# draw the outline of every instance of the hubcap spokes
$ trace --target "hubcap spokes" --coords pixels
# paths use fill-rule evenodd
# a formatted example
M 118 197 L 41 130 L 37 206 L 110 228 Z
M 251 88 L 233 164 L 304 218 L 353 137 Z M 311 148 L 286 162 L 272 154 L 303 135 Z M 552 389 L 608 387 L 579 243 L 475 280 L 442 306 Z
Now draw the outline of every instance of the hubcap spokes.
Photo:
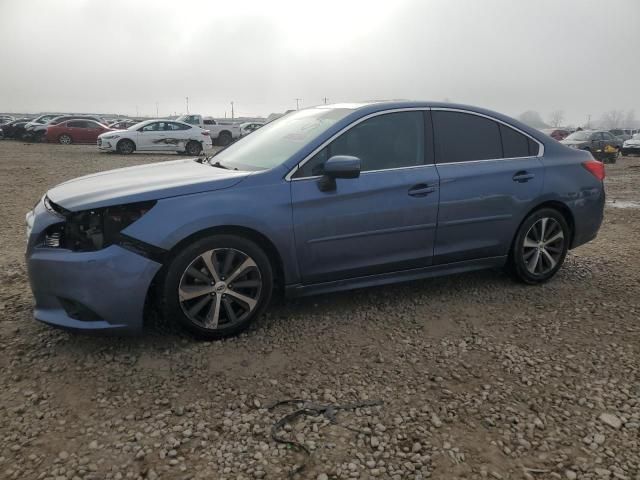
M 544 275 L 555 268 L 563 255 L 564 249 L 564 233 L 559 222 L 553 218 L 545 217 L 536 221 L 530 228 L 525 236 L 523 244 L 523 257 L 527 270 L 534 275 Z
M 213 330 L 243 321 L 256 307 L 259 299 L 262 285 L 260 272 L 254 260 L 246 254 L 238 250 L 230 248 L 208 250 L 196 258 L 187 268 L 181 277 L 178 294 L 181 307 L 185 315 L 192 321 L 202 327 Z

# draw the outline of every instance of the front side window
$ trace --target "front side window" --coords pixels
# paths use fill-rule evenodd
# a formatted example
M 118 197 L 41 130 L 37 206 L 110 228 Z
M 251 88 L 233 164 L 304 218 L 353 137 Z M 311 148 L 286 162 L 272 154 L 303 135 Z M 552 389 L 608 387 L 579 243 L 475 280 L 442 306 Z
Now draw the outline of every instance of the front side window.
M 142 130 L 144 132 L 151 132 L 160 130 L 160 122 L 153 122 L 143 127 Z
M 503 158 L 500 132 L 498 123 L 490 119 L 476 115 L 458 112 L 444 111 L 432 111 L 436 144 L 436 162 L 441 163 L 452 163 L 477 160 L 496 159 Z
M 87 128 L 87 121 L 77 120 L 75 121 L 71 121 L 67 123 L 68 128 L 69 127 L 76 128 Z
M 324 148 L 308 161 L 294 174 L 293 178 L 301 178 L 322 175 L 323 171 L 323 166 L 327 159 L 336 155 L 347 155 L 361 158 L 361 172 L 423 165 L 425 160 L 425 136 L 424 115 L 422 111 L 412 111 L 384 114 L 373 117 L 358 124 L 344 133 Z

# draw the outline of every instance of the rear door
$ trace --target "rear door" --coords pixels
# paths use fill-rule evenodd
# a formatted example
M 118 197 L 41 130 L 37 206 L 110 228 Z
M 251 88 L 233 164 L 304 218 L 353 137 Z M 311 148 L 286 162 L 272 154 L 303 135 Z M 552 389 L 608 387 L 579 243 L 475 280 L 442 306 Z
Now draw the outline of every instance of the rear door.
M 85 143 L 95 143 L 99 135 L 106 130 L 96 121 L 88 120 L 86 124 Z
M 73 142 L 78 143 L 86 143 L 86 121 L 82 120 L 73 120 L 66 123 L 66 124 Z
M 432 260 L 438 205 L 438 176 L 433 164 L 432 131 L 429 112 L 415 110 L 380 114 L 356 124 L 317 153 L 294 174 L 291 185 L 294 230 L 297 253 L 303 283 L 308 284 L 428 266 Z M 358 179 L 336 179 L 336 189 L 332 191 L 321 191 L 318 185 L 324 162 L 333 155 L 353 155 L 361 159 L 361 173 Z
M 433 109 L 433 117 L 436 151 L 436 164 L 440 179 L 440 200 L 437 235 L 434 250 L 434 265 L 467 260 L 507 255 L 514 235 L 520 222 L 542 192 L 544 169 L 539 154 L 542 145 L 530 137 L 494 119 L 473 112 Z

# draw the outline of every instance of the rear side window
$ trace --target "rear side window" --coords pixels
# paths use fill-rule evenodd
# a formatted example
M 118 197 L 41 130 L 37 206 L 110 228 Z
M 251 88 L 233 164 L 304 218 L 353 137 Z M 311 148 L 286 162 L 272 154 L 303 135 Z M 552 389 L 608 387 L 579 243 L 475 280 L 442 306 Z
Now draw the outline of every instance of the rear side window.
M 538 156 L 539 154 L 540 145 L 532 139 L 528 138 L 528 142 L 529 156 Z
M 433 111 L 432 113 L 436 143 L 436 162 L 441 163 L 452 163 L 476 160 L 495 159 L 503 158 L 500 132 L 498 123 L 490 119 L 476 115 L 457 112 L 443 111 Z
M 68 127 L 79 128 L 87 128 L 87 122 L 82 120 L 78 120 L 74 121 L 69 121 L 67 124 Z
M 513 129 L 505 125 L 501 124 L 499 126 L 502 139 L 503 151 L 503 158 L 511 158 L 526 157 L 530 155 L 529 150 L 529 138 L 525 136 Z

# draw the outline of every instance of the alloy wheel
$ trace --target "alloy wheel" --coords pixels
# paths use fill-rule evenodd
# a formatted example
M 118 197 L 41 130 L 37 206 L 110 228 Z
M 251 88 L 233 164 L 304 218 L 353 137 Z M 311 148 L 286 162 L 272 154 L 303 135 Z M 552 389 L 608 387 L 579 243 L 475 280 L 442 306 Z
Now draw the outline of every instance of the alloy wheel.
M 178 288 L 179 302 L 183 312 L 195 325 L 211 330 L 229 327 L 241 322 L 255 310 L 259 300 L 262 288 L 262 278 L 256 263 L 250 256 L 236 249 L 230 248 L 219 248 L 204 252 L 191 262 L 182 275 Z
M 553 218 L 548 217 L 544 217 L 537 220 L 530 228 L 524 238 L 523 251 L 523 259 L 527 269 L 532 275 L 543 275 L 549 272 L 555 268 L 561 260 L 564 250 L 564 233 L 562 227 L 558 221 Z
M 61 137 L 60 135 L 59 141 L 61 144 L 66 145 L 71 144 L 71 138 L 67 135 L 62 135 Z

